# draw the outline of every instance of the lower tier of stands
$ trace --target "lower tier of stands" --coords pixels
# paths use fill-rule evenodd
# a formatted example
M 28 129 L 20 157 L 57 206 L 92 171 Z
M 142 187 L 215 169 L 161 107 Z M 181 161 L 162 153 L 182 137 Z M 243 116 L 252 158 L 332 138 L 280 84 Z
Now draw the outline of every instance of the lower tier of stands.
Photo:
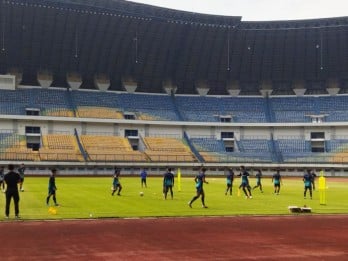
M 0 133 L 0 160 L 7 161 L 11 160 L 24 161 L 52 161 L 85 162 L 155 162 L 222 163 L 326 163 L 339 164 L 348 163 L 348 139 L 326 140 L 324 152 L 313 152 L 309 141 L 302 139 L 280 139 L 276 140 L 258 139 L 248 139 L 236 140 L 233 150 L 226 148 L 222 140 L 211 138 L 191 138 L 186 139 L 155 137 L 140 137 L 141 148 L 133 148 L 126 137 L 94 135 L 76 135 L 56 134 L 42 135 L 40 139 L 41 143 L 39 148 L 28 148 L 25 136 L 12 133 Z

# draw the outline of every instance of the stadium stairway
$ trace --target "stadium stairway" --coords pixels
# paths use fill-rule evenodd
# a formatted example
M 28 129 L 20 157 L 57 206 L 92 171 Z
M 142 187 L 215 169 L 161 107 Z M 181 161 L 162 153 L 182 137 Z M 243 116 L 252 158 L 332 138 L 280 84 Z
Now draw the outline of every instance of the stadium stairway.
M 272 160 L 278 163 L 282 163 L 283 161 L 282 153 L 281 152 L 277 146 L 275 140 L 274 142 L 274 138 L 273 133 L 271 133 L 271 137 L 270 144 L 272 156 Z
M 66 98 L 73 112 L 75 118 L 77 116 L 76 113 L 76 109 L 77 109 L 74 101 L 73 100 L 71 93 L 68 89 L 66 92 Z
M 79 148 L 81 153 L 83 156 L 85 161 L 88 161 L 89 160 L 89 156 L 83 147 L 82 143 L 81 142 L 77 131 L 75 127 L 74 132 L 74 134 Z
M 204 158 L 203 158 L 195 147 L 192 143 L 187 133 L 186 132 L 185 130 L 184 132 L 184 139 L 187 143 L 190 149 L 195 156 L 198 160 L 200 163 L 204 163 L 205 162 Z
M 275 118 L 274 113 L 271 109 L 269 97 L 267 95 L 265 98 L 265 107 L 266 121 L 269 122 L 275 122 Z
M 184 118 L 180 112 L 178 108 L 178 107 L 174 93 L 173 94 L 172 92 L 171 97 L 174 107 L 175 113 L 177 114 L 178 118 L 180 121 L 184 121 Z

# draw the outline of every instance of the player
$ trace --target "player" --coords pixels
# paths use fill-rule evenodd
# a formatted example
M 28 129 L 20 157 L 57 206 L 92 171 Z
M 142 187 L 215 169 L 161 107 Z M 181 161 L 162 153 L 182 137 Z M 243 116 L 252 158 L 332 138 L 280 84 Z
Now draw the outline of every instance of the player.
M 15 172 L 14 169 L 14 165 L 10 164 L 9 163 L 8 168 L 9 172 L 4 176 L 4 179 L 6 183 L 6 199 L 5 214 L 6 218 L 10 218 L 9 217 L 10 204 L 12 197 L 14 201 L 15 215 L 16 218 L 19 218 L 19 199 L 20 199 L 18 191 L 18 185 L 21 181 L 21 177 L 20 177 L 19 173 Z
M 274 173 L 272 177 L 272 181 L 274 185 L 274 194 L 279 195 L 280 191 L 280 189 L 282 181 L 280 173 L 280 171 L 281 170 L 277 169 L 276 173 Z
M 20 185 L 20 191 L 22 192 L 24 191 L 23 186 L 25 173 L 25 169 L 26 169 L 23 163 L 22 163 L 20 167 L 19 169 L 18 167 L 18 172 L 21 178 Z
M 52 196 L 54 203 L 55 206 L 59 206 L 59 205 L 56 200 L 56 194 L 57 186 L 56 188 L 55 178 L 57 170 L 52 168 L 50 178 L 49 177 L 48 189 L 48 195 L 46 199 L 46 205 L 49 206 L 49 201 L 51 196 Z
M 306 195 L 308 189 L 310 194 L 310 199 L 312 199 L 312 186 L 313 178 L 310 170 L 306 170 L 306 172 L 303 177 L 304 187 L 304 199 L 306 199 Z
M 262 178 L 262 173 L 260 169 L 257 169 L 256 172 L 256 176 L 255 174 L 256 180 L 256 184 L 253 188 L 254 191 L 254 189 L 259 187 L 259 188 L 261 192 L 262 193 L 263 193 L 261 180 Z
M 172 168 L 168 168 L 166 173 L 164 174 L 163 183 L 163 187 L 164 199 L 167 199 L 167 195 L 168 191 L 170 191 L 171 197 L 172 200 L 173 198 L 173 194 L 174 178 L 174 174 L 172 172 Z
M 205 177 L 206 168 L 204 167 L 203 166 L 200 170 L 199 174 L 196 176 L 194 180 L 196 185 L 196 196 L 193 197 L 188 203 L 189 207 L 192 208 L 192 203 L 200 197 L 201 197 L 202 206 L 203 208 L 207 208 L 207 206 L 205 204 L 205 195 L 204 191 L 203 186 L 204 183 L 209 184 L 206 180 Z
M 111 195 L 113 196 L 116 191 L 118 191 L 117 194 L 118 196 L 122 195 L 120 193 L 122 189 L 122 188 L 121 184 L 119 180 L 120 172 L 120 168 L 119 170 L 116 166 L 114 169 L 113 182 L 113 190 Z
M 234 173 L 232 168 L 227 168 L 226 184 L 227 188 L 226 187 L 225 195 L 227 195 L 229 191 L 229 196 L 230 195 L 232 195 L 232 189 L 234 178 Z
M 317 176 L 317 175 L 313 169 L 311 172 L 312 179 L 311 181 L 312 187 L 312 189 L 315 190 L 315 179 Z
M 241 174 L 237 175 L 241 177 L 241 183 L 239 187 L 239 191 L 242 187 L 244 193 L 246 197 L 251 199 L 252 198 L 251 187 L 249 184 L 249 178 L 248 180 L 249 173 L 246 171 L 245 166 L 241 166 L 240 169 L 240 173 Z
M 147 178 L 147 172 L 145 168 L 141 171 L 140 175 L 141 179 L 141 187 L 145 187 L 146 188 L 147 186 L 147 182 L 146 184 Z
M 4 166 L 0 166 L 0 187 L 2 187 L 2 191 L 5 192 L 5 187 L 4 174 L 5 176 L 4 170 Z

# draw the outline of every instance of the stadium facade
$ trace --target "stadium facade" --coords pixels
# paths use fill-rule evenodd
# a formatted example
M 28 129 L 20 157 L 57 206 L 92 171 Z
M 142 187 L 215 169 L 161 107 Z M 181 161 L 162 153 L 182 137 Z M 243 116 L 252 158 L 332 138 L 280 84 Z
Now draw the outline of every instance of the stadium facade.
M 333 175 L 345 175 L 348 161 L 348 107 L 348 17 L 290 21 L 254 22 L 241 21 L 241 17 L 231 17 L 191 13 L 118 0 L 86 1 L 79 0 L 71 1 L 5 0 L 0 2 L 0 40 L 0 120 L 1 124 L 0 155 L 3 164 L 10 162 L 24 162 L 37 171 L 43 166 L 59 165 L 68 171 L 70 167 L 80 173 L 92 170 L 99 174 L 115 164 L 126 167 L 147 166 L 160 169 L 167 165 L 179 166 L 187 169 L 205 164 L 218 172 L 225 166 L 237 166 L 243 164 L 268 170 L 278 167 L 297 173 L 307 167 L 327 170 Z

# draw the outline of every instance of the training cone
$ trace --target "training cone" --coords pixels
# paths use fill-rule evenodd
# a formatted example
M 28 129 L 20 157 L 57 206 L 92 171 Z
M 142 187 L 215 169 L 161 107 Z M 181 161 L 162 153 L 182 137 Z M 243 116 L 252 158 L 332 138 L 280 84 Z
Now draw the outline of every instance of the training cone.
M 51 207 L 48 209 L 48 213 L 52 215 L 56 215 L 57 213 L 57 209 L 53 207 Z

